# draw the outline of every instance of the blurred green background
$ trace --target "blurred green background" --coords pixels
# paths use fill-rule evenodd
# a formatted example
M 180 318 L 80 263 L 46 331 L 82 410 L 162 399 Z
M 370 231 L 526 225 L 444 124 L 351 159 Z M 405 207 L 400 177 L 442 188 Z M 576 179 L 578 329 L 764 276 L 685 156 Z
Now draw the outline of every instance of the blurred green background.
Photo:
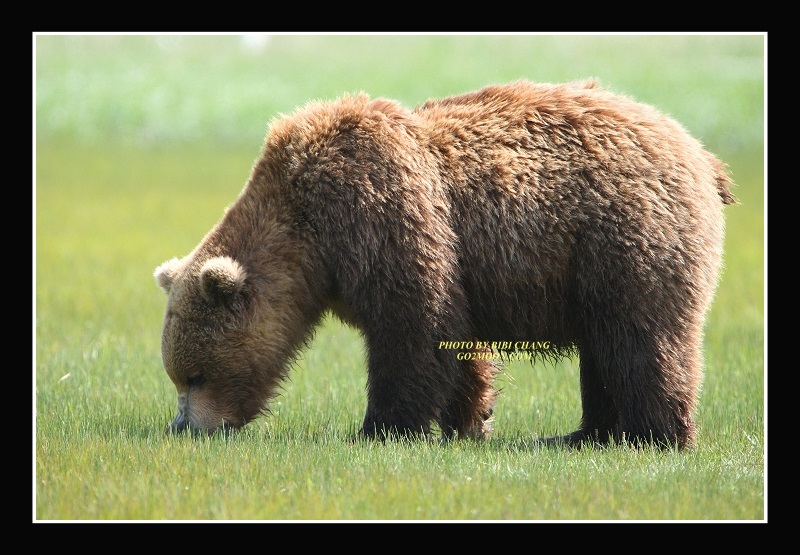
M 763 138 L 763 36 L 726 35 L 618 35 L 614 36 L 510 35 L 307 35 L 49 36 L 36 37 L 36 129 L 38 138 L 65 137 L 93 140 L 122 140 L 139 145 L 207 141 L 252 145 L 262 139 L 269 119 L 313 98 L 329 99 L 346 92 L 365 91 L 374 96 L 389 96 L 412 106 L 428 98 L 460 93 L 489 84 L 522 78 L 552 82 L 598 77 L 604 85 L 660 107 L 677 118 L 714 151 L 732 155 Z

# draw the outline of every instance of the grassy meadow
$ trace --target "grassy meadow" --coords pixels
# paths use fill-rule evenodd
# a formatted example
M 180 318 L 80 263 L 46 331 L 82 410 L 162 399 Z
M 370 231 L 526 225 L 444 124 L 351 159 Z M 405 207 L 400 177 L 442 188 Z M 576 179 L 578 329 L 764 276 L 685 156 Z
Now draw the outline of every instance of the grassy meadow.
M 765 38 L 761 35 L 279 35 L 271 36 L 35 35 L 34 315 L 32 381 L 32 519 L 37 522 L 186 520 L 213 521 L 766 521 L 765 214 L 764 160 Z M 271 416 L 258 419 L 230 438 L 166 437 L 163 432 L 176 410 L 176 393 L 160 362 L 160 337 L 165 298 L 151 276 L 156 265 L 192 250 L 243 188 L 271 120 L 313 99 L 331 99 L 356 90 L 394 98 L 407 105 L 518 78 L 554 82 L 591 78 L 670 113 L 730 166 L 740 204 L 727 208 L 726 265 L 706 328 L 706 376 L 698 413 L 699 445 L 685 452 L 617 447 L 576 451 L 535 447 L 534 438 L 572 431 L 580 420 L 578 361 L 510 364 L 501 375 L 493 438 L 484 443 L 350 443 L 366 408 L 365 348 L 358 334 L 333 319 L 326 320 L 293 369 Z

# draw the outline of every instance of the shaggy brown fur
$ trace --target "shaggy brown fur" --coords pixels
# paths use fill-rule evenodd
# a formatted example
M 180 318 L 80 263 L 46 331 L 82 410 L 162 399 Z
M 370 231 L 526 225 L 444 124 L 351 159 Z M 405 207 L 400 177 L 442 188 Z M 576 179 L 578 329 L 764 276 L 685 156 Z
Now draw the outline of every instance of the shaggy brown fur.
M 547 340 L 557 355 L 579 352 L 583 414 L 579 430 L 561 439 L 570 444 L 627 440 L 685 447 L 696 441 L 693 419 L 703 374 L 702 349 L 704 319 L 717 285 L 723 246 L 723 205 L 734 202 L 726 169 L 678 124 L 652 108 L 599 88 L 594 82 L 554 85 L 515 82 L 437 101 L 409 110 L 388 99 L 371 100 L 364 94 L 310 104 L 272 126 L 246 187 L 218 224 L 188 256 L 162 264 L 154 274 L 168 295 L 162 342 L 164 367 L 178 389 L 178 413 L 169 430 L 213 431 L 222 427 L 239 428 L 266 410 L 290 364 L 328 309 L 362 331 L 368 348 L 368 403 L 362 429 L 366 436 L 429 434 L 435 423 L 446 437 L 483 437 L 488 433 L 496 394 L 493 383 L 497 370 L 493 360 L 459 356 L 485 347 L 444 349 L 440 342 L 465 341 L 500 342 Z

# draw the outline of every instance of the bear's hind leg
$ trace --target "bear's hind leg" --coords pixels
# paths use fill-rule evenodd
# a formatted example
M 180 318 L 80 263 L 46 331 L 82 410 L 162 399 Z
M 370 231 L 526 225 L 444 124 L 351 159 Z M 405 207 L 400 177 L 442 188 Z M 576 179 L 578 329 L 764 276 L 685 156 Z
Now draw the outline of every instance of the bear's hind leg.
M 692 416 L 700 383 L 701 367 L 699 345 L 692 343 L 692 338 L 682 340 L 664 330 L 644 333 L 641 328 L 628 328 L 626 333 L 616 337 L 624 337 L 624 341 L 618 342 L 609 354 L 606 363 L 600 366 L 600 378 L 619 412 L 619 419 L 613 433 L 613 440 L 638 446 L 647 444 L 665 448 L 675 447 L 684 448 L 694 443 L 695 428 Z
M 630 368 L 633 377 L 644 376 L 644 379 L 633 381 L 620 400 L 620 419 L 615 439 L 637 445 L 650 444 L 663 448 L 675 448 L 682 449 L 695 444 L 696 430 L 692 414 L 699 391 L 700 369 L 699 354 L 689 354 L 695 350 L 684 345 L 675 345 L 661 353 L 653 353 L 649 361 L 641 361 L 641 366 Z
M 619 413 L 612 397 L 604 384 L 599 366 L 595 357 L 587 348 L 580 351 L 580 383 L 582 410 L 581 424 L 579 429 L 566 435 L 549 437 L 542 440 L 545 445 L 563 445 L 578 448 L 587 443 L 602 445 L 607 444 L 614 435 L 618 422 Z
M 579 429 L 564 438 L 567 443 L 579 445 L 588 442 L 602 445 L 607 444 L 613 435 L 618 424 L 619 416 L 619 411 L 602 378 L 601 369 L 593 353 L 580 351 L 580 381 L 582 412 L 581 425 Z

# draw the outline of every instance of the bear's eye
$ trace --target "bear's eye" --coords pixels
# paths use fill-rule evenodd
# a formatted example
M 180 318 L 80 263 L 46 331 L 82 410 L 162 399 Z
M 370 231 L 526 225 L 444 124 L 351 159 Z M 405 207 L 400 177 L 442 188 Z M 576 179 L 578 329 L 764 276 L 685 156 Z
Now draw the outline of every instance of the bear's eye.
M 199 386 L 203 384 L 205 380 L 204 376 L 200 374 L 190 376 L 187 380 L 188 387 L 195 387 Z

